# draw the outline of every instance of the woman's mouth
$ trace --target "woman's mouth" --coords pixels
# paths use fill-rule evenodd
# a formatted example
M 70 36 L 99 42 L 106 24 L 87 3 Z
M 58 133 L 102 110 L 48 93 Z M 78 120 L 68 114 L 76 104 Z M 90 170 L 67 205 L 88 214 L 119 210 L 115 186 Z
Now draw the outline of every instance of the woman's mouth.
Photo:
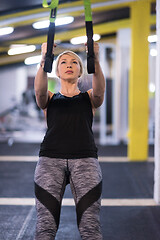
M 67 73 L 73 73 L 73 71 L 72 70 L 68 70 L 68 71 L 65 72 Z

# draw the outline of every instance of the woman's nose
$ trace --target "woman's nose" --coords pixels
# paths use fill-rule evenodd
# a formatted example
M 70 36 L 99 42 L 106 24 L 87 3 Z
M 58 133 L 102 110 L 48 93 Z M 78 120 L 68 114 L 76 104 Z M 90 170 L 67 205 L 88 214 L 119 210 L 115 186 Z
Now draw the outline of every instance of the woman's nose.
M 66 67 L 68 68 L 72 68 L 71 64 L 70 64 Z

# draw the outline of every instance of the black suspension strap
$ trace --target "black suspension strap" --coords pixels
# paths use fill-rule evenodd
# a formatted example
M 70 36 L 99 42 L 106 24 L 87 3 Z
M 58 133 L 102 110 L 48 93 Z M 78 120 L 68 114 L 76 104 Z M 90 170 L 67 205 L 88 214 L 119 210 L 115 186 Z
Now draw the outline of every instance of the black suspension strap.
M 87 70 L 89 74 L 94 73 L 95 73 L 95 67 L 94 54 L 93 31 L 92 16 L 91 5 L 90 0 L 84 0 L 85 16 L 86 31 L 87 37 L 87 46 L 88 50 L 87 57 Z
M 45 63 L 44 67 L 44 71 L 50 73 L 52 70 L 52 66 L 54 58 L 53 49 L 54 43 L 55 27 L 55 23 L 57 12 L 57 11 L 59 0 L 51 0 L 50 6 L 49 4 L 48 6 L 47 0 L 43 0 L 43 7 L 48 7 L 51 9 L 50 12 L 50 23 L 48 32 L 47 43 L 47 50 Z M 91 5 L 90 0 L 84 0 L 85 18 L 86 29 L 87 39 L 87 46 L 88 50 L 87 57 L 87 70 L 89 74 L 94 73 L 95 73 L 95 67 L 94 54 L 93 35 L 92 13 L 91 9 Z
M 55 27 L 55 22 L 57 13 L 57 9 L 59 1 L 60 0 L 52 0 L 50 4 L 51 5 L 48 5 L 47 0 L 43 0 L 43 7 L 49 7 L 50 9 L 50 23 L 48 32 L 47 43 L 47 50 L 45 62 L 44 67 L 44 71 L 47 72 L 51 73 L 52 69 L 52 66 L 54 58 L 53 49 L 54 43 Z

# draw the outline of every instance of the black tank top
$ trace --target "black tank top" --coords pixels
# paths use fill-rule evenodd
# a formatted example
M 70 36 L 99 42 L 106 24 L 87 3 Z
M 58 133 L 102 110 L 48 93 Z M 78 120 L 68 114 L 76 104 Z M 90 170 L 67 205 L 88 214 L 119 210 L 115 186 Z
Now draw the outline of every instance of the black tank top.
M 75 159 L 80 158 L 92 157 L 97 158 L 97 149 L 95 144 L 93 135 L 92 128 L 93 117 L 92 108 L 89 96 L 87 92 L 83 93 L 81 93 L 75 96 L 71 97 L 67 97 L 59 93 L 54 94 L 49 103 L 47 110 L 47 124 L 48 128 L 46 134 L 42 143 L 41 144 L 40 151 L 39 155 L 48 157 L 57 158 Z

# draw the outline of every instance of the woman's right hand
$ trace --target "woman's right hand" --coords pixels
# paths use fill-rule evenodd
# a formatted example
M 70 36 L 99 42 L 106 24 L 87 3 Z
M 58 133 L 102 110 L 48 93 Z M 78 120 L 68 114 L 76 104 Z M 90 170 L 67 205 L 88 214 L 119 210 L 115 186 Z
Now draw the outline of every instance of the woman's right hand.
M 45 60 L 47 51 L 47 43 L 46 42 L 42 44 L 41 47 L 41 53 L 42 57 L 41 60 L 41 64 L 45 65 L 44 64 Z M 53 52 L 54 54 L 54 49 L 56 46 L 56 44 L 54 44 L 53 49 L 52 53 Z
M 46 42 L 42 44 L 41 47 L 41 55 L 42 57 L 41 62 L 45 62 L 45 59 L 47 51 L 47 43 Z

